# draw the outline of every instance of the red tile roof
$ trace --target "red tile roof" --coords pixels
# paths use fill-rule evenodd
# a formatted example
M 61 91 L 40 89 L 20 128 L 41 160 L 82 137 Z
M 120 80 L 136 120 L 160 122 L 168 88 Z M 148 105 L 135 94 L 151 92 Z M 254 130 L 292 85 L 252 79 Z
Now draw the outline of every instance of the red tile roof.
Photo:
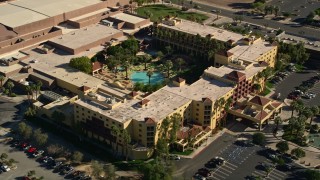
M 202 98 L 202 102 L 212 102 L 212 100 L 210 98 L 206 97 L 207 98 Z
M 276 108 L 282 105 L 282 103 L 277 101 L 273 102 L 270 104 L 275 108 Z
M 231 72 L 227 75 L 229 78 L 230 79 L 234 80 L 234 79 L 238 81 L 244 78 L 245 78 L 245 74 L 241 72 L 237 71 L 233 71 Z
M 148 124 L 155 124 L 156 123 L 154 119 L 152 118 L 147 117 L 146 119 L 145 117 L 145 123 Z
M 268 116 L 268 113 L 263 110 L 259 112 L 255 117 L 255 119 L 262 120 L 267 116 Z
M 91 89 L 90 87 L 86 86 L 81 86 L 80 89 L 83 93 L 84 92 Z
M 98 61 L 94 62 L 92 64 L 92 71 L 100 70 L 103 66 L 103 63 L 102 63 Z
M 144 99 L 138 103 L 141 105 L 144 105 L 148 103 L 149 102 L 151 101 L 147 99 Z
M 259 65 L 262 66 L 269 66 L 269 64 L 267 62 L 263 61 L 259 61 Z
M 181 83 L 185 81 L 185 79 L 179 77 L 175 79 L 175 81 Z
M 263 106 L 269 103 L 271 101 L 268 99 L 260 96 L 256 96 L 252 98 L 249 102 L 262 106 Z
M 134 97 L 138 95 L 139 95 L 136 91 L 132 91 L 129 95 L 132 97 Z

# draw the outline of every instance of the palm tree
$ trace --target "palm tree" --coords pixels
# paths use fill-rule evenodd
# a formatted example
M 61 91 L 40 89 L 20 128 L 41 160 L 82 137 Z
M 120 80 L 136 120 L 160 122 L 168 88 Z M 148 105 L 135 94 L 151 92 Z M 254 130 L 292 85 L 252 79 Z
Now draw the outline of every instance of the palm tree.
M 276 129 L 278 129 L 279 125 L 282 124 L 283 121 L 282 120 L 279 116 L 275 118 L 274 121 L 276 125 Z
M 217 19 L 219 19 L 219 14 L 221 14 L 221 10 L 216 10 Z
M 114 125 L 112 125 L 111 128 L 111 134 L 113 135 L 115 142 L 115 147 L 114 147 L 117 152 L 118 150 L 118 136 L 120 133 L 120 131 L 118 127 Z
M 2 75 L 0 75 L 0 86 L 2 87 L 3 86 L 3 82 L 5 79 L 6 78 Z
M 277 17 L 280 10 L 279 6 L 274 6 L 275 17 L 276 15 Z
M 37 81 L 36 88 L 36 99 L 38 97 L 38 93 L 40 93 L 41 88 L 43 84 L 42 83 L 41 81 Z
M 14 86 L 13 82 L 11 81 L 10 80 L 7 84 L 7 88 L 9 89 L 9 94 L 11 97 L 12 93 L 12 89 Z
M 225 112 L 229 112 L 227 111 L 229 110 L 231 105 L 232 105 L 233 100 L 230 96 L 230 98 L 228 98 L 225 104 L 224 108 Z M 224 126 L 226 126 L 227 115 L 225 115 L 224 118 Z
M 292 112 L 291 117 L 293 117 L 293 115 L 294 111 L 298 108 L 299 104 L 297 100 L 295 100 L 291 102 L 290 107 L 292 108 Z
M 173 64 L 171 60 L 167 60 L 164 65 L 165 70 L 166 68 L 167 74 L 167 78 L 170 78 L 170 71 L 173 66 Z
M 129 61 L 124 61 L 122 64 L 123 68 L 124 66 L 125 72 L 125 79 L 128 80 L 129 79 L 128 76 L 128 71 L 130 67 L 130 65 Z
M 131 137 L 129 133 L 125 128 L 122 132 L 122 134 L 125 150 L 126 148 L 126 162 L 128 159 L 128 145 L 129 145 L 131 141 Z
M 143 56 L 142 57 L 142 61 L 144 64 L 144 70 L 147 70 L 147 63 L 150 63 L 151 61 L 151 57 L 149 55 L 145 55 Z
M 153 74 L 153 71 L 148 70 L 150 71 L 147 72 L 147 76 L 149 77 L 149 86 L 151 82 L 152 81 L 150 81 Z
M 25 89 L 27 93 L 27 97 L 29 104 L 30 102 L 30 95 L 32 94 L 29 94 L 33 91 L 32 90 L 31 86 L 26 86 Z
M 34 98 L 34 91 L 36 91 L 36 85 L 35 84 L 31 84 L 30 88 L 31 86 L 31 94 L 33 100 Z
M 181 71 L 182 67 L 182 65 L 186 62 L 181 58 L 177 58 L 177 60 L 176 60 L 179 67 L 179 71 Z
M 253 85 L 253 88 L 255 92 L 255 93 L 260 91 L 261 89 L 261 85 L 256 83 Z
M 320 111 L 318 106 L 314 106 L 310 108 L 312 112 L 312 116 L 310 118 L 310 126 L 311 126 L 314 116 L 318 115 Z

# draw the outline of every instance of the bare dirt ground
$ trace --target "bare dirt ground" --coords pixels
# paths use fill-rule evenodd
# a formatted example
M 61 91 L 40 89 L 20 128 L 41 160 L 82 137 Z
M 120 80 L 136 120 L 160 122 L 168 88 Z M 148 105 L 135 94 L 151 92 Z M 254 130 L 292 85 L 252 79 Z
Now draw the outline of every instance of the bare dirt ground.
M 217 7 L 226 9 L 231 10 L 237 11 L 239 10 L 250 9 L 250 4 L 254 2 L 254 0 L 193 0 L 196 2 L 203 3 L 201 4 L 213 5 L 217 6 Z

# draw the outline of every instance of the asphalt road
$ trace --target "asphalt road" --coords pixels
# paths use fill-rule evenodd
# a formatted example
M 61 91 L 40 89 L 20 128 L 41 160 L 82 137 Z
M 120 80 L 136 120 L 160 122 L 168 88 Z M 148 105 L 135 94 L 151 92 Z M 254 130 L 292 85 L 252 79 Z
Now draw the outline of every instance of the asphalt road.
M 10 121 L 14 120 L 18 120 L 20 118 L 19 113 L 19 104 L 15 102 L 11 101 L 8 99 L 0 95 L 0 125 L 1 125 Z
M 288 34 L 299 36 L 307 38 L 312 41 L 320 40 L 320 30 L 315 29 L 307 27 L 292 27 L 294 26 L 284 24 L 273 20 L 263 19 L 257 19 L 256 17 L 252 16 L 243 16 L 243 21 L 245 21 L 250 23 L 257 24 L 263 27 L 266 23 L 270 28 L 278 29 L 279 28 L 283 30 Z M 202 8 L 199 10 L 203 11 L 208 12 L 210 13 L 213 9 L 221 11 L 221 15 L 224 16 L 232 18 L 235 16 L 235 12 L 233 11 L 228 10 L 216 7 L 213 5 L 211 6 L 199 3 L 192 2 L 195 4 L 197 4 Z M 320 7 L 320 2 L 314 2 L 316 3 L 306 9 L 309 11 L 313 11 L 311 10 Z M 177 0 L 172 0 L 172 4 L 173 3 L 179 4 Z M 300 1 L 295 0 L 295 4 Z M 304 34 L 300 34 L 303 30 Z M 287 4 L 291 4 L 292 1 L 291 1 Z M 287 6 L 291 8 L 291 5 Z M 287 1 L 289 0 L 284 0 Z

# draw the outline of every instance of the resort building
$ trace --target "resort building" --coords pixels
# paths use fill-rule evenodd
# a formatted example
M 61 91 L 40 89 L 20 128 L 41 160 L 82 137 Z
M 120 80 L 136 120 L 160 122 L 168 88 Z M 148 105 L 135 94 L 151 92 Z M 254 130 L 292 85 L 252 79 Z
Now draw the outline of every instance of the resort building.
M 263 61 L 269 64 L 270 67 L 274 67 L 277 53 L 277 45 L 269 43 L 260 38 L 248 37 L 232 32 L 214 27 L 200 24 L 190 21 L 167 17 L 159 24 L 157 24 L 154 32 L 154 36 L 159 43 L 162 44 L 169 45 L 178 50 L 182 50 L 197 55 L 201 55 L 210 59 L 212 55 L 211 54 L 217 50 L 224 49 L 225 46 L 230 50 L 224 51 L 220 51 L 214 55 L 214 61 L 213 63 L 216 68 L 224 65 L 235 64 L 239 65 L 239 67 L 255 62 Z
M 84 94 L 83 98 L 78 99 L 75 103 L 74 115 L 75 119 L 75 123 L 81 124 L 84 132 L 89 136 L 103 141 L 110 144 L 116 143 L 119 152 L 130 152 L 129 156 L 134 159 L 147 158 L 155 147 L 159 137 L 159 129 L 164 119 L 177 114 L 181 117 L 181 128 L 178 132 L 176 145 L 178 149 L 184 150 L 187 146 L 196 147 L 206 140 L 207 137 L 220 126 L 228 110 L 225 106 L 231 107 L 239 99 L 248 96 L 253 90 L 251 85 L 259 79 L 253 78 L 256 74 L 266 68 L 266 63 L 252 63 L 243 70 L 227 66 L 217 67 L 211 67 L 205 70 L 201 78 L 197 81 L 190 85 L 186 84 L 185 80 L 181 78 L 174 79 L 173 82 L 159 90 L 145 97 L 143 97 L 136 92 L 125 93 L 117 91 L 107 86 L 99 86 Z M 120 135 L 117 139 L 112 133 L 112 126 L 115 126 L 121 130 L 127 130 L 130 134 L 133 141 L 129 149 L 123 150 L 126 147 Z M 139 153 L 137 153 L 134 147 L 139 147 Z M 145 146 L 144 153 L 140 148 Z M 186 133 L 191 136 L 186 139 Z M 188 143 L 187 139 L 193 140 Z
M 228 50 L 223 52 L 219 52 L 215 54 L 215 58 L 214 65 L 215 67 L 219 67 L 223 65 L 228 65 L 230 64 L 235 65 L 235 64 L 239 66 L 239 67 L 244 66 L 249 63 L 258 62 L 262 61 L 268 63 L 269 67 L 274 67 L 277 53 L 277 45 L 275 44 L 271 44 L 267 42 L 264 41 L 260 38 L 254 39 L 256 38 L 253 37 L 249 38 L 245 38 L 243 39 L 239 42 L 232 48 Z

